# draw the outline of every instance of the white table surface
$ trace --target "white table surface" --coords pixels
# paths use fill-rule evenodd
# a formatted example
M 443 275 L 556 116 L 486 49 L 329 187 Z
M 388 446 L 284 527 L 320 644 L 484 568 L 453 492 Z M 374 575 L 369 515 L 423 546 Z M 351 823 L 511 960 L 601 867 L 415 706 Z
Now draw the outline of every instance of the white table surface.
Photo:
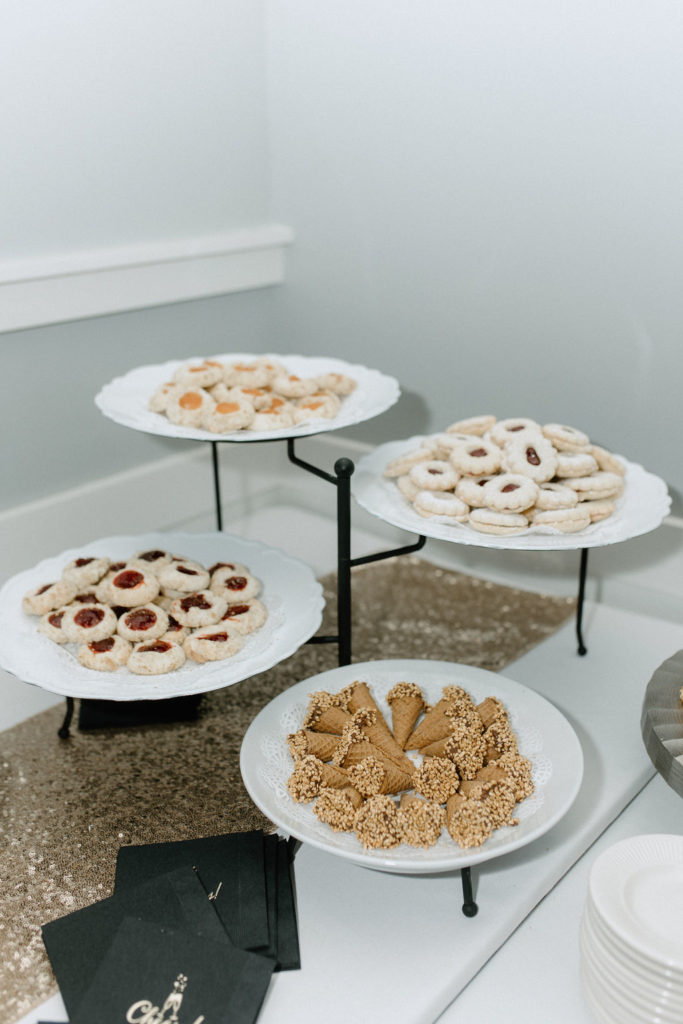
M 295 860 L 302 970 L 274 975 L 258 1024 L 343 1024 L 444 1024 L 495 1023 L 581 1024 L 590 1020 L 579 990 L 577 937 L 588 868 L 599 848 L 632 833 L 683 831 L 681 800 L 654 773 L 640 738 L 639 717 L 643 694 L 653 670 L 683 645 L 683 627 L 600 605 L 587 605 L 584 619 L 588 656 L 576 656 L 573 621 L 505 670 L 505 674 L 545 694 L 568 718 L 580 737 L 585 757 L 584 784 L 570 812 L 553 830 L 526 848 L 472 870 L 481 911 L 473 920 L 462 916 L 459 875 L 406 877 L 371 871 L 304 845 Z M 56 997 L 21 1020 L 23 1024 L 66 1019 L 61 999 Z

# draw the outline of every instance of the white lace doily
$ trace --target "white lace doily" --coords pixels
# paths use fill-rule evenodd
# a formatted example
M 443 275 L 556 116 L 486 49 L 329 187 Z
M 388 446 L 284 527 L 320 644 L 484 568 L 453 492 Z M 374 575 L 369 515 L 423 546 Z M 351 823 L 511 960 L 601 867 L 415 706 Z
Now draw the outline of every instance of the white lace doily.
M 253 721 L 242 744 L 241 769 L 246 788 L 259 808 L 285 832 L 326 850 L 369 867 L 404 873 L 434 872 L 467 866 L 501 855 L 533 841 L 554 825 L 569 808 L 578 790 L 583 772 L 583 756 L 577 737 L 563 715 L 543 697 L 516 682 L 498 674 L 454 663 L 418 660 L 399 660 L 360 663 L 326 672 L 299 683 L 270 702 Z M 392 717 L 384 695 L 399 681 L 417 682 L 429 703 L 437 703 L 444 685 L 462 685 L 478 703 L 489 695 L 498 697 L 506 706 L 522 754 L 532 761 L 535 793 L 514 808 L 520 825 L 501 828 L 479 848 L 461 850 L 444 830 L 436 845 L 424 850 L 404 845 L 392 850 L 364 850 L 353 833 L 337 833 L 317 819 L 310 804 L 298 804 L 290 797 L 285 784 L 294 766 L 286 744 L 287 735 L 301 728 L 309 694 L 317 690 L 338 691 L 355 680 L 365 680 L 389 723 Z
M 642 467 L 619 456 L 626 467 L 625 487 L 611 516 L 576 533 L 563 533 L 547 526 L 532 526 L 521 535 L 501 536 L 481 533 L 468 525 L 455 522 L 444 516 L 426 518 L 417 513 L 398 488 L 394 480 L 382 476 L 387 463 L 405 453 L 419 447 L 425 436 L 414 437 L 381 445 L 358 461 L 351 482 L 353 498 L 370 513 L 393 525 L 417 534 L 467 545 L 515 550 L 540 550 L 575 549 L 608 545 L 646 533 L 658 527 L 669 511 L 671 502 L 665 482 Z
M 0 666 L 23 680 L 64 696 L 117 700 L 158 699 L 200 693 L 228 686 L 269 668 L 295 652 L 319 628 L 324 604 L 322 589 L 310 567 L 280 550 L 224 533 L 194 534 L 173 532 L 105 538 L 58 554 L 11 578 L 0 590 Z M 200 665 L 188 659 L 179 670 L 156 676 L 138 676 L 123 668 L 113 672 L 88 670 L 75 657 L 76 644 L 58 645 L 37 631 L 38 617 L 23 613 L 20 600 L 31 588 L 58 578 L 67 562 L 79 556 L 106 556 L 115 561 L 131 558 L 137 551 L 157 548 L 192 558 L 207 566 L 228 559 L 246 564 L 263 585 L 259 598 L 269 613 L 263 628 L 246 637 L 243 648 L 230 659 Z
M 215 434 L 205 430 L 176 426 L 165 417 L 148 409 L 149 400 L 159 386 L 170 379 L 177 368 L 192 359 L 174 360 L 161 364 L 139 366 L 106 384 L 95 397 L 95 403 L 105 416 L 126 427 L 158 435 L 185 439 L 246 442 L 311 435 L 334 430 L 372 418 L 390 408 L 400 397 L 400 389 L 396 379 L 359 364 L 352 364 L 336 359 L 295 355 L 266 354 L 265 357 L 282 362 L 290 372 L 305 378 L 328 373 L 341 373 L 357 381 L 355 390 L 343 400 L 339 414 L 331 420 L 315 420 L 296 426 L 268 431 L 239 430 L 224 434 Z M 223 362 L 251 362 L 257 357 L 253 354 L 229 353 L 206 357 Z

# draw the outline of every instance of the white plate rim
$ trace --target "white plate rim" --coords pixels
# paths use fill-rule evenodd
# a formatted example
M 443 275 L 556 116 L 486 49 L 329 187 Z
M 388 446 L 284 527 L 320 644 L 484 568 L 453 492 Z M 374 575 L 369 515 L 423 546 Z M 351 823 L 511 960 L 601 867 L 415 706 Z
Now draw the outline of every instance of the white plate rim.
M 387 410 L 397 402 L 401 394 L 398 381 L 393 377 L 366 366 L 334 358 L 272 353 L 231 353 L 211 354 L 203 358 L 224 361 L 252 361 L 258 358 L 268 358 L 279 361 L 301 376 L 314 376 L 330 372 L 346 374 L 357 380 L 357 388 L 344 400 L 339 414 L 333 420 L 318 420 L 277 430 L 254 432 L 243 430 L 217 434 L 201 429 L 177 426 L 161 414 L 151 412 L 145 406 L 155 389 L 171 377 L 174 371 L 184 364 L 200 361 L 194 357 L 170 360 L 165 363 L 140 365 L 114 378 L 102 387 L 95 397 L 95 404 L 105 416 L 122 426 L 148 433 L 179 439 L 221 442 L 253 443 L 325 433 L 365 421 Z
M 15 574 L 0 589 L 0 667 L 27 682 L 59 695 L 82 699 L 151 700 L 202 693 L 232 685 L 268 669 L 293 654 L 320 626 L 324 605 L 323 590 L 309 565 L 277 548 L 222 532 L 193 533 L 175 531 L 113 536 L 98 539 L 43 559 L 31 568 Z M 21 596 L 42 581 L 56 577 L 63 566 L 80 555 L 99 554 L 117 557 L 116 551 L 128 551 L 131 558 L 136 550 L 158 548 L 188 555 L 210 549 L 216 546 L 210 561 L 218 561 L 230 555 L 253 570 L 263 583 L 262 601 L 277 615 L 284 609 L 286 618 L 274 627 L 272 638 L 266 643 L 267 632 L 246 637 L 244 648 L 233 658 L 201 665 L 188 662 L 179 670 L 159 676 L 136 676 L 124 668 L 112 673 L 89 670 L 51 641 L 37 632 L 38 617 L 25 615 L 21 609 Z M 15 648 L 23 638 L 38 643 L 54 675 L 46 679 L 44 668 Z M 285 595 L 268 583 L 268 574 L 272 578 L 286 575 L 292 589 Z
M 253 720 L 244 737 L 240 754 L 240 767 L 244 784 L 252 799 L 267 817 L 288 834 L 320 849 L 371 869 L 408 874 L 428 874 L 461 869 L 513 852 L 541 837 L 567 813 L 579 790 L 583 775 L 583 753 L 578 737 L 564 715 L 544 697 L 528 687 L 499 673 L 457 663 L 426 659 L 389 659 L 355 663 L 326 671 L 301 681 L 269 702 Z M 340 849 L 310 833 L 296 821 L 280 813 L 259 774 L 254 760 L 266 720 L 279 713 L 313 690 L 326 689 L 334 692 L 358 678 L 366 678 L 373 689 L 372 676 L 378 672 L 391 674 L 394 682 L 409 677 L 425 687 L 425 675 L 435 674 L 442 685 L 447 681 L 458 682 L 466 688 L 501 694 L 509 706 L 511 694 L 521 702 L 525 700 L 542 709 L 562 737 L 563 768 L 568 770 L 558 805 L 539 828 L 509 841 L 503 845 L 461 850 L 455 842 L 443 858 L 425 861 L 414 847 L 401 847 L 396 851 L 365 851 L 359 843 L 348 850 Z
M 449 522 L 445 517 L 425 518 L 415 512 L 398 490 L 394 480 L 383 476 L 383 470 L 388 462 L 414 447 L 418 446 L 431 435 L 416 435 L 410 438 L 384 443 L 358 460 L 351 481 L 352 495 L 359 505 L 371 514 L 399 528 L 437 539 L 474 546 L 512 550 L 571 550 L 617 543 L 651 531 L 659 526 L 670 509 L 671 501 L 665 481 L 619 455 L 626 468 L 626 486 L 623 495 L 616 502 L 616 510 L 610 518 L 594 524 L 577 533 L 566 534 L 548 527 L 531 527 L 525 533 L 511 537 L 483 534 L 463 524 Z M 648 491 L 652 507 L 648 507 L 640 500 L 643 489 Z
M 634 863 L 629 858 L 629 853 L 650 856 L 650 867 L 662 862 L 658 857 L 666 856 L 666 849 L 673 849 L 683 865 L 683 835 L 655 833 L 635 836 L 621 840 L 601 853 L 593 864 L 589 876 L 589 892 L 594 907 L 604 924 L 630 948 L 662 965 L 683 971 L 683 952 L 679 955 L 648 944 L 633 928 L 630 920 L 621 903 L 624 886 L 628 878 L 629 869 L 633 869 Z

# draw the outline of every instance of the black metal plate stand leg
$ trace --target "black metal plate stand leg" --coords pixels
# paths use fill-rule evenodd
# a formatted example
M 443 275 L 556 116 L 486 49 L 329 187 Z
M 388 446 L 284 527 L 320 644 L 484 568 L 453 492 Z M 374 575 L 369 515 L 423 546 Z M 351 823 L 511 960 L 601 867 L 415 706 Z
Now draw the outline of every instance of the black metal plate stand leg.
M 73 717 L 74 709 L 74 698 L 70 697 L 66 697 L 66 710 L 64 719 L 62 725 L 58 731 L 59 738 L 66 739 L 70 736 L 70 725 Z
M 470 867 L 461 868 L 461 876 L 463 899 L 462 911 L 465 916 L 470 917 L 474 917 L 478 912 L 478 906 L 473 897 L 473 890 Z
M 587 649 L 584 643 L 582 631 L 583 610 L 585 594 L 588 554 L 588 549 L 585 548 L 581 550 L 580 562 L 579 587 L 577 600 L 576 621 L 576 633 L 578 645 L 577 650 L 578 654 L 582 656 L 586 655 Z

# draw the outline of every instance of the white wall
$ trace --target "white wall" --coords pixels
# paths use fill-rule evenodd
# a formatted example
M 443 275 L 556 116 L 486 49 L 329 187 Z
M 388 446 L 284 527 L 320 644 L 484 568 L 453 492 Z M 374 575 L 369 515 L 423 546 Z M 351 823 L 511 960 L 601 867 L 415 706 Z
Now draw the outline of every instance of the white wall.
M 679 454 L 683 311 L 680 269 L 683 264 L 683 64 L 680 60 L 683 10 L 675 0 L 615 3 L 611 0 L 372 0 L 267 0 L 272 202 L 279 218 L 296 226 L 297 243 L 289 258 L 287 285 L 276 298 L 276 315 L 286 346 L 368 362 L 399 377 L 407 394 L 391 412 L 354 430 L 355 435 L 378 441 L 441 428 L 458 417 L 489 411 L 573 423 L 683 488 L 683 462 Z

